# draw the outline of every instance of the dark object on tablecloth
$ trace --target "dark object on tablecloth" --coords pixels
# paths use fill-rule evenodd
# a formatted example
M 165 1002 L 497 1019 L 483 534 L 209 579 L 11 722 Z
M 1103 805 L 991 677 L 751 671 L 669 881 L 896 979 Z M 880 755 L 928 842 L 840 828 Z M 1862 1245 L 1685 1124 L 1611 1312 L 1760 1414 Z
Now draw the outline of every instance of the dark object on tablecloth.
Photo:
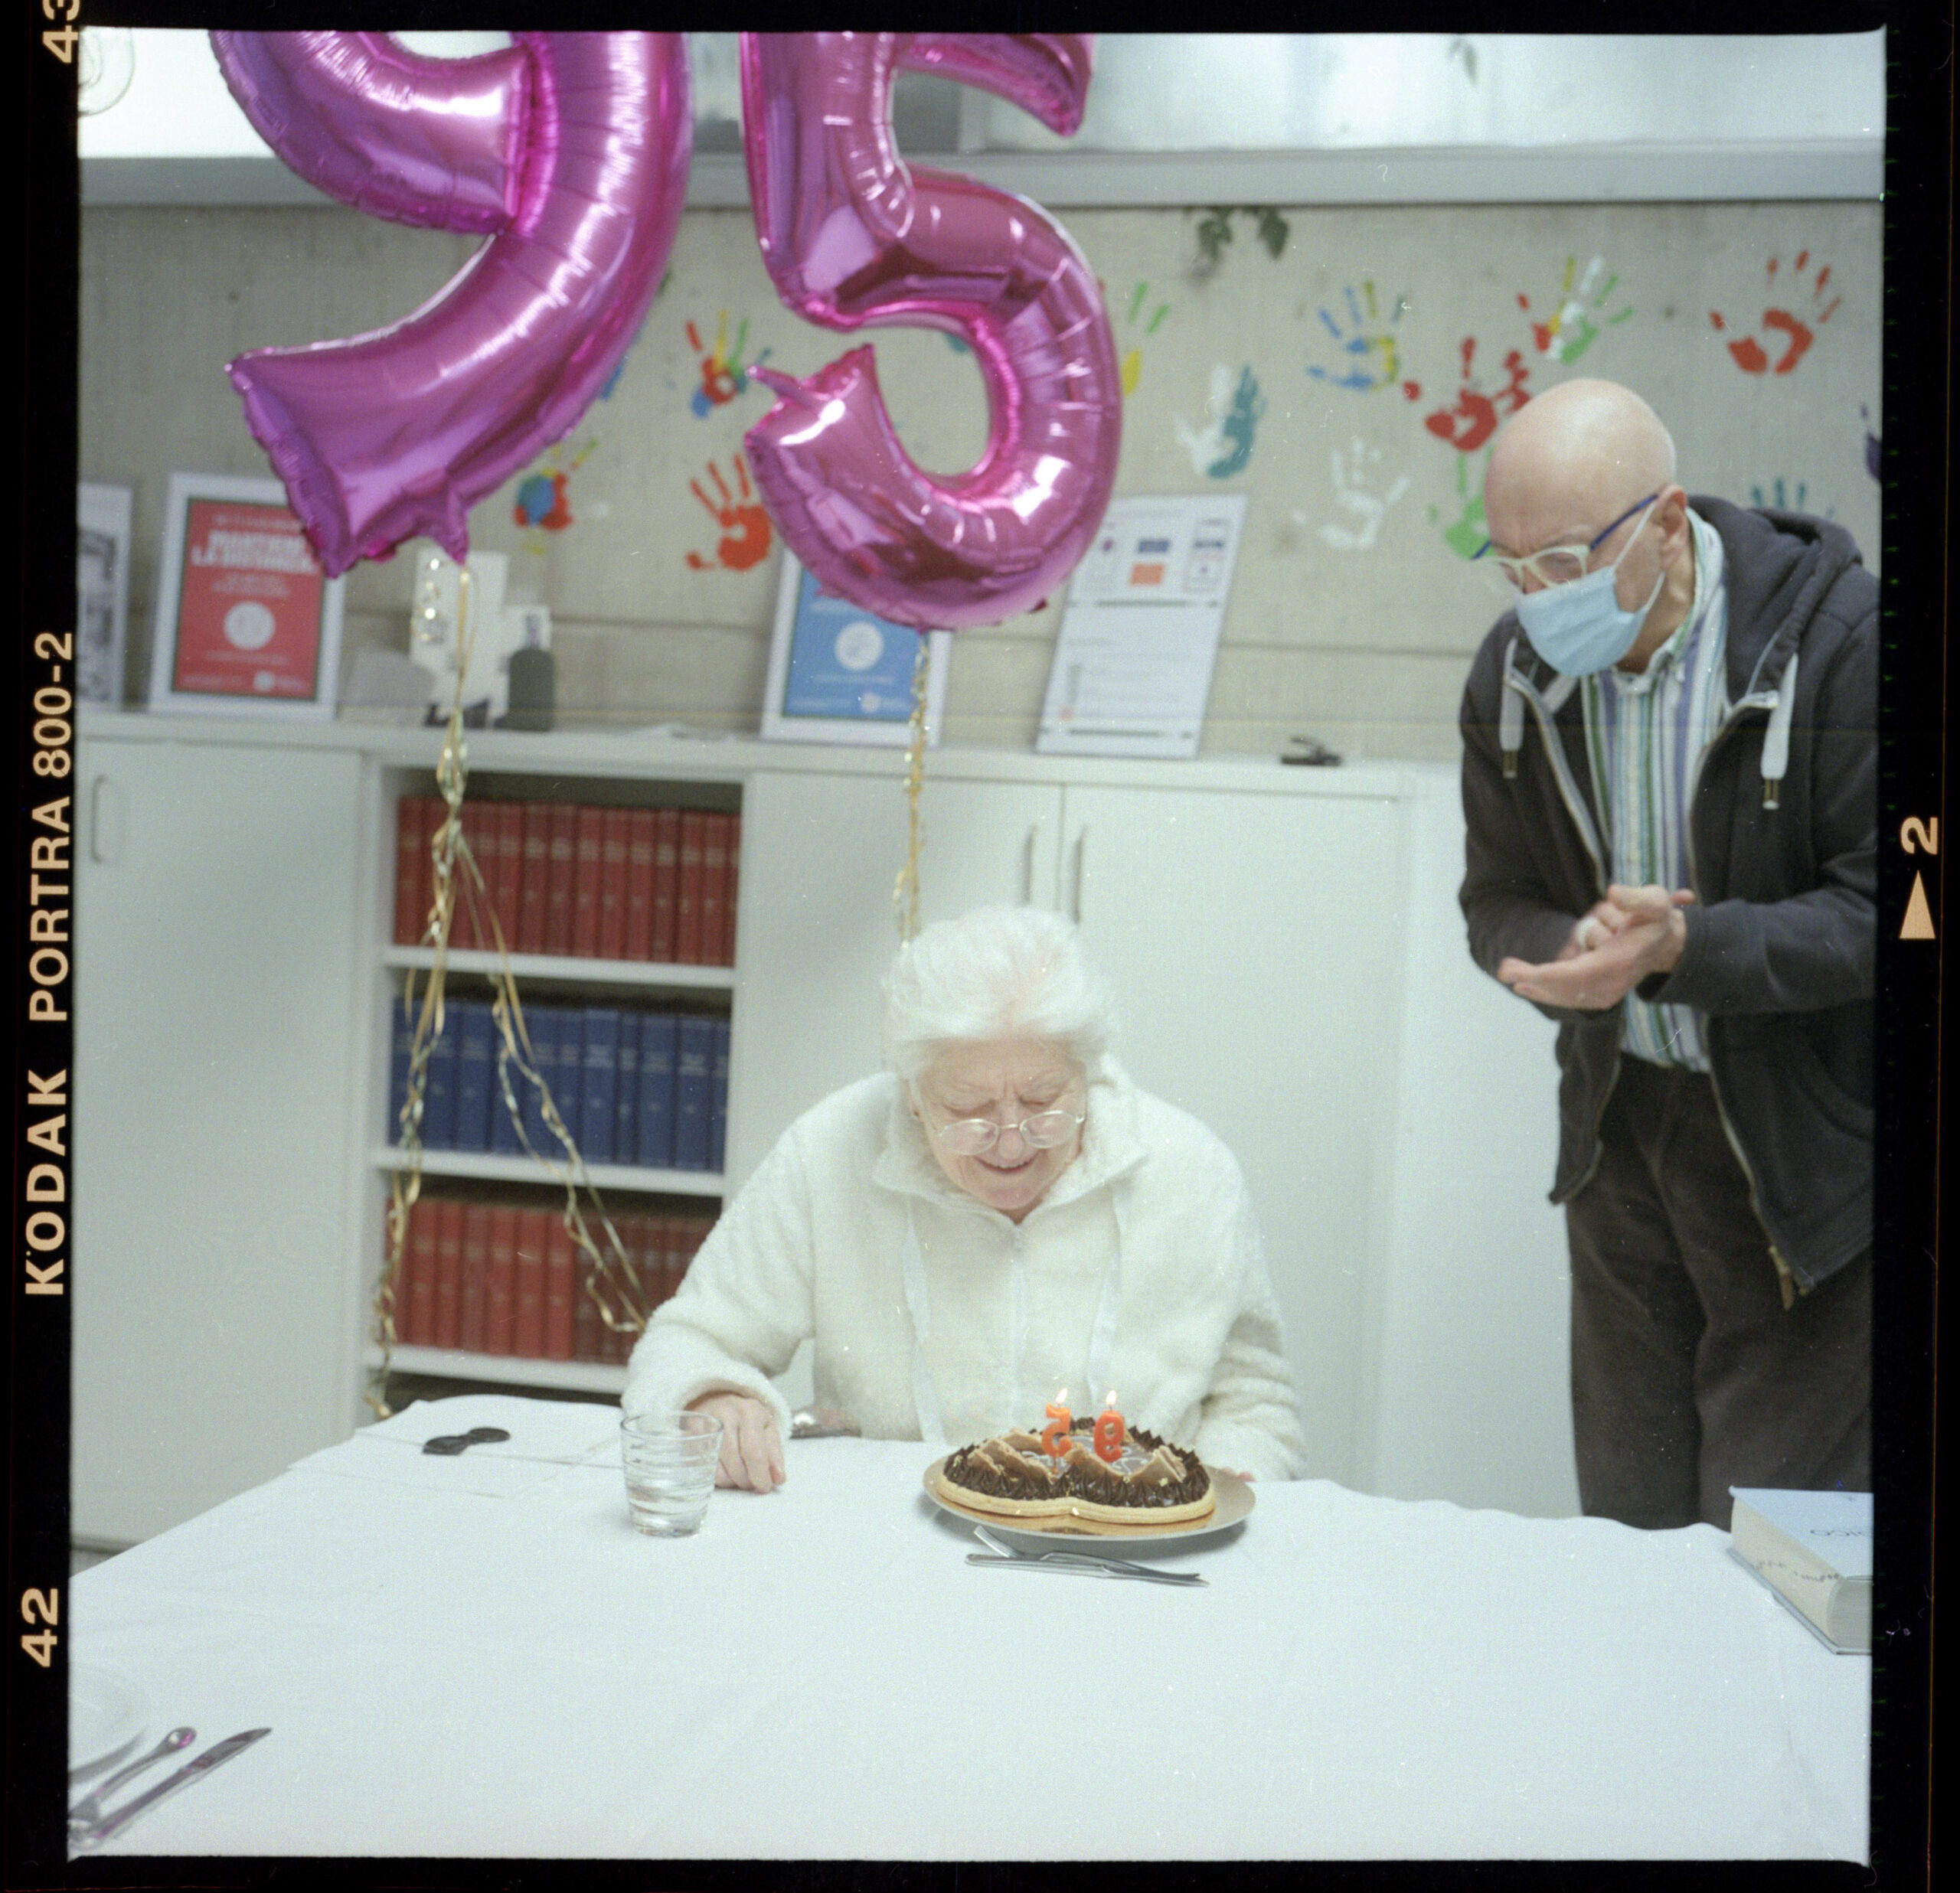
M 1285 764 L 1319 766 L 1338 765 L 1342 761 L 1342 757 L 1314 738 L 1302 736 L 1291 739 L 1280 759 Z
M 472 1429 L 467 1434 L 436 1435 L 424 1443 L 422 1451 L 426 1455 L 456 1456 L 465 1451 L 470 1445 L 506 1441 L 511 1437 L 506 1430 L 484 1425 Z

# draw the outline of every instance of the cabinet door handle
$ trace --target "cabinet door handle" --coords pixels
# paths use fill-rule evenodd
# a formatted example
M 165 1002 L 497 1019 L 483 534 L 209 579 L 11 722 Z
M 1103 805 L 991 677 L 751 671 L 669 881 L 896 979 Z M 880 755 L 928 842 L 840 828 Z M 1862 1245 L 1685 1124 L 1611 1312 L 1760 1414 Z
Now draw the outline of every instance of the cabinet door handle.
M 1031 905 L 1033 902 L 1035 857 L 1040 825 L 1038 822 L 1030 824 L 1024 839 L 1023 852 L 1021 905 Z
M 1078 833 L 1075 843 L 1073 882 L 1073 899 L 1071 918 L 1078 925 L 1082 922 L 1086 878 L 1086 826 Z
M 114 864 L 121 857 L 124 802 L 121 791 L 106 774 L 94 777 L 90 791 L 90 850 L 92 860 L 100 864 Z

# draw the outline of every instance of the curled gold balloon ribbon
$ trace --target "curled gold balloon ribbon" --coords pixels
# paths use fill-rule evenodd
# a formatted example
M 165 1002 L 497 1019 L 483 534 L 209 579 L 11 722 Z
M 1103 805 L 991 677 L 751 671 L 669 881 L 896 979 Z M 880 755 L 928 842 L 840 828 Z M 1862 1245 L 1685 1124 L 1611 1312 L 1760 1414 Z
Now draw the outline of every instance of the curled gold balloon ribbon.
M 892 902 L 901 942 L 910 941 L 918 932 L 920 899 L 919 861 L 922 841 L 919 811 L 926 736 L 929 641 L 928 633 L 917 632 L 917 652 L 912 681 L 912 701 L 904 784 L 907 804 L 907 854 L 894 885 Z
M 460 575 L 456 687 L 435 774 L 447 811 L 432 841 L 432 899 L 421 942 L 433 948 L 433 962 L 418 1005 L 415 968 L 404 974 L 403 1006 L 415 1021 L 406 1092 L 399 1118 L 400 1163 L 391 1174 L 387 1226 L 388 1242 L 373 1302 L 379 1359 L 371 1372 L 364 1399 L 378 1419 L 390 1417 L 386 1388 L 398 1338 L 395 1305 L 410 1214 L 420 1195 L 423 1151 L 421 1135 L 429 1060 L 443 1027 L 449 942 L 459 897 L 467 902 L 479 938 L 493 940 L 497 963 L 489 978 L 493 992 L 492 1015 L 498 1034 L 497 1088 L 524 1147 L 566 1190 L 563 1225 L 588 1263 L 582 1287 L 606 1326 L 616 1332 L 643 1333 L 649 1315 L 646 1293 L 545 1081 L 537 1069 L 507 944 L 461 824 L 468 760 L 462 694 L 474 641 L 470 579 L 466 566 Z M 542 1121 L 563 1150 L 563 1161 L 532 1147 L 511 1074 L 511 1066 L 537 1093 Z M 580 1199 L 583 1191 L 605 1242 L 603 1248 Z

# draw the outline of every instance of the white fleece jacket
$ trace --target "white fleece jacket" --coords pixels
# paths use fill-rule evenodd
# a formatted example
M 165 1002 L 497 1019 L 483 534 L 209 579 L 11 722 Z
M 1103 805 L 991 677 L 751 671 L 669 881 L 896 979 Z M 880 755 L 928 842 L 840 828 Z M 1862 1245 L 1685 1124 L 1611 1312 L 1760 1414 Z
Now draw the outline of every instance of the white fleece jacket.
M 1216 1137 L 1188 1115 L 1136 1088 L 1111 1059 L 1089 1095 L 1080 1152 L 1019 1226 L 956 1187 L 939 1167 L 894 1077 L 880 1073 L 833 1093 L 794 1123 L 727 1209 L 632 1354 L 623 1405 L 628 1412 L 681 1407 L 711 1390 L 749 1392 L 769 1402 L 787 1436 L 789 1412 L 770 1378 L 785 1371 L 801 1341 L 814 1337 L 815 1399 L 851 1414 L 867 1438 L 921 1438 L 903 1260 L 908 1220 L 916 1232 L 926 1292 L 923 1360 L 949 1445 L 1037 1423 L 1063 1388 L 1078 1415 L 1099 1411 L 1110 1390 L 1129 1420 L 1196 1449 L 1207 1462 L 1276 1479 L 1302 1473 L 1305 1444 L 1251 1199 L 1235 1158 Z M 1087 1385 L 1091 1336 L 1120 1226 L 1118 1314 L 1105 1387 Z

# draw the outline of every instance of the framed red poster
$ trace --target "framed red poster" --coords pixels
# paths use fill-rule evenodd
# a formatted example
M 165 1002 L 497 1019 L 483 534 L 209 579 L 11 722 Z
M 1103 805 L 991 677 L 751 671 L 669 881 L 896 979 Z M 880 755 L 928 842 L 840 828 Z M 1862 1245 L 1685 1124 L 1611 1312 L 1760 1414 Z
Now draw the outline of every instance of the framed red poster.
M 344 581 L 326 578 L 279 483 L 270 480 L 176 473 L 169 481 L 153 640 L 149 705 L 153 710 L 315 718 L 332 716 L 337 691 Z

